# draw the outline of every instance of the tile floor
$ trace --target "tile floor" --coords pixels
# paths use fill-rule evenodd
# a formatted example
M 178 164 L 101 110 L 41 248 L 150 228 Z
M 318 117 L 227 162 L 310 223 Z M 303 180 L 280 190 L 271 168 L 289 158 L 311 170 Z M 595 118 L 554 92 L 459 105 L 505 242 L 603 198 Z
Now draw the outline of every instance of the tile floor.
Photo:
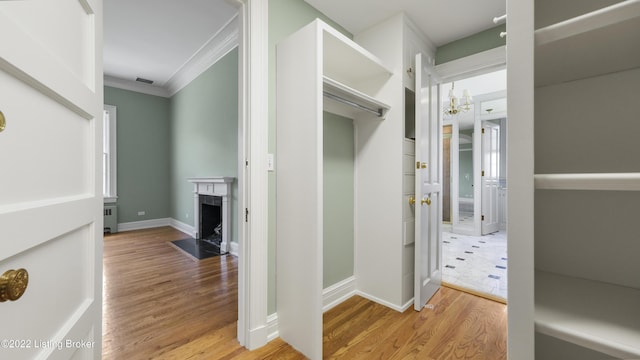
M 456 234 L 449 232 L 443 232 L 443 274 L 442 281 L 446 282 L 478 292 L 489 294 L 506 300 L 507 296 L 507 240 L 506 231 L 499 232 L 480 237 Z

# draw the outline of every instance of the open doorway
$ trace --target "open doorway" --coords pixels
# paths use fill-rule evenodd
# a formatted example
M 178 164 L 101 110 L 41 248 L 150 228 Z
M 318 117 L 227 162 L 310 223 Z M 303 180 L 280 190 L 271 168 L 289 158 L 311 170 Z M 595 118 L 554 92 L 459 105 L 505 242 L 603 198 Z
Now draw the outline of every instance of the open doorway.
M 499 70 L 443 84 L 443 108 L 445 112 L 443 124 L 443 170 L 449 176 L 444 178 L 443 212 L 443 282 L 460 289 L 503 302 L 507 299 L 507 267 L 506 196 L 506 128 L 507 124 L 506 103 L 506 70 Z

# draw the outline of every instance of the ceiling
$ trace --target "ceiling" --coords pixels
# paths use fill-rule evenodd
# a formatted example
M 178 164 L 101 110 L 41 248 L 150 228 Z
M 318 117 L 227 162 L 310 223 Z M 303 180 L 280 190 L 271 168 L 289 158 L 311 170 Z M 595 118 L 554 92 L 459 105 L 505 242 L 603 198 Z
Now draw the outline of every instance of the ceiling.
M 403 10 L 421 31 L 433 42 L 436 47 L 496 26 L 491 19 L 506 14 L 506 0 L 365 0 L 304 0 L 352 33 L 356 34 L 381 21 Z
M 228 23 L 237 14 L 237 8 L 233 6 L 231 1 L 219 0 L 190 0 L 186 1 L 168 0 L 104 0 L 104 72 L 106 76 L 133 81 L 138 77 L 154 81 L 154 86 L 162 87 L 182 68 L 193 55 Z
M 109 0 L 104 2 L 104 72 L 106 77 L 134 82 L 138 77 L 154 81 L 152 86 L 162 88 L 181 70 L 196 53 L 230 22 L 237 12 L 234 0 L 190 0 L 186 1 L 170 0 Z M 492 21 L 493 17 L 503 15 L 506 10 L 505 0 L 305 0 L 310 4 L 355 34 L 401 11 L 405 11 L 417 26 L 438 46 L 495 26 Z

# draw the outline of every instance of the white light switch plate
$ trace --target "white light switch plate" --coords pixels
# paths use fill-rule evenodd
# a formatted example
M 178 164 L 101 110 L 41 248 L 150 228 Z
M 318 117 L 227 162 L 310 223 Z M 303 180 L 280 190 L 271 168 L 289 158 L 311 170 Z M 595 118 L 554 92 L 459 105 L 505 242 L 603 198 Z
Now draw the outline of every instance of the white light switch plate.
M 275 170 L 274 165 L 274 154 L 271 154 L 271 153 L 267 155 L 267 165 L 268 171 L 273 171 Z

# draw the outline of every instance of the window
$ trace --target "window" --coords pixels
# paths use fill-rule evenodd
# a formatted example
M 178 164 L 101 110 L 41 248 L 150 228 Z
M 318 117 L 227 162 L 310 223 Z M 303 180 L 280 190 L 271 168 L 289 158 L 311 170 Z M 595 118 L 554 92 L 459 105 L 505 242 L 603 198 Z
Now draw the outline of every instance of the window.
M 105 203 L 111 203 L 116 202 L 117 198 L 116 185 L 116 173 L 117 167 L 116 163 L 117 159 L 116 152 L 116 106 L 104 105 L 103 121 L 104 125 L 103 138 L 103 194 Z

